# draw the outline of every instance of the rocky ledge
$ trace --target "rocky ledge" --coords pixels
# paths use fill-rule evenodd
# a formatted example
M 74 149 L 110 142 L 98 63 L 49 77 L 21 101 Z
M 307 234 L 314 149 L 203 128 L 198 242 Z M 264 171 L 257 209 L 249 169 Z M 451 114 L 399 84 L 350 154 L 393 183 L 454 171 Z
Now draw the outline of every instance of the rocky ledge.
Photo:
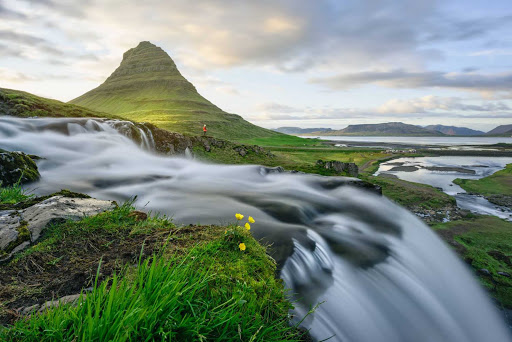
M 37 167 L 33 159 L 36 156 L 30 156 L 20 152 L 8 152 L 0 149 L 0 184 L 3 186 L 11 186 L 17 183 L 22 184 L 38 180 L 40 177 Z
M 52 224 L 69 220 L 73 220 L 77 221 L 87 216 L 91 216 L 114 208 L 118 205 L 112 201 L 106 201 L 89 198 L 84 195 L 70 197 L 61 195 L 57 195 L 39 199 L 41 201 L 31 200 L 31 205 L 26 208 L 18 209 L 4 210 L 0 211 L 0 262 L 4 262 L 8 260 L 16 253 L 25 249 L 39 239 L 45 228 Z

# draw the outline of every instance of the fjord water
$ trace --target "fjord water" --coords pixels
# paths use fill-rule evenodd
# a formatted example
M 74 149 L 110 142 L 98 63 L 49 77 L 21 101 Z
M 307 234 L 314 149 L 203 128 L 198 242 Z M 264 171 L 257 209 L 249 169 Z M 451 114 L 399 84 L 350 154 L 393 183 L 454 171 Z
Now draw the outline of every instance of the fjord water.
M 457 146 L 480 145 L 489 145 L 501 143 L 505 143 L 512 144 L 512 137 L 491 137 L 473 136 L 469 137 L 453 136 L 438 137 L 420 136 L 312 136 L 308 138 L 318 138 L 324 140 L 355 142 L 361 142 L 368 143 L 372 142 L 377 143 L 402 144 L 409 145 L 430 145 Z
M 259 166 L 212 165 L 189 159 L 157 156 L 151 153 L 151 137 L 142 130 L 142 143 L 136 144 L 122 134 L 122 127 L 132 123 L 100 120 L 74 119 L 23 119 L 0 117 L 0 149 L 24 151 L 45 158 L 37 162 L 42 176 L 40 181 L 27 187 L 42 195 L 65 188 L 88 193 L 94 197 L 122 201 L 137 194 L 139 207 L 169 215 L 178 223 L 208 223 L 223 224 L 233 222 L 235 213 L 239 212 L 256 217 L 252 231 L 256 238 L 272 243 L 277 256 L 289 256 L 284 263 L 281 275 L 297 301 L 294 320 L 298 321 L 313 304 L 324 302 L 303 324 L 318 341 L 333 336 L 333 341 L 510 341 L 508 330 L 488 298 L 468 270 L 428 227 L 413 215 L 382 197 L 346 184 L 346 179 L 302 174 L 277 173 Z

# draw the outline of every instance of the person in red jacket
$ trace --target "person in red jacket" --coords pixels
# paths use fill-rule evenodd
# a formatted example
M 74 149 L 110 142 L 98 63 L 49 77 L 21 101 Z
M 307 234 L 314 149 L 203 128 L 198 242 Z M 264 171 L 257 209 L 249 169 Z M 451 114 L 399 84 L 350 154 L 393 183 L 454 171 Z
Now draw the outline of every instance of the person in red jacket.
M 204 124 L 203 129 L 203 135 L 206 136 L 207 128 L 206 129 L 206 124 Z

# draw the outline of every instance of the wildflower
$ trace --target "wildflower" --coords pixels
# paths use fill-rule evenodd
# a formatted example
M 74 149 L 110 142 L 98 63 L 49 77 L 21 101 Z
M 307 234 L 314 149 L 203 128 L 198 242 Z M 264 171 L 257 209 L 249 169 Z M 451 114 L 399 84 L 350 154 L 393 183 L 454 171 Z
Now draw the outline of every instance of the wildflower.
M 248 221 L 251 223 L 255 223 L 255 221 L 253 217 L 251 216 L 249 216 Z
M 246 245 L 244 243 L 240 243 L 239 245 L 239 249 L 242 251 L 246 250 Z
M 244 217 L 245 216 L 239 213 L 235 213 L 237 214 L 235 216 L 237 220 L 242 220 Z
M 250 231 L 251 227 L 249 223 L 245 223 L 245 227 L 248 231 L 249 229 Z
M 227 234 L 227 230 L 225 230 L 225 234 Z

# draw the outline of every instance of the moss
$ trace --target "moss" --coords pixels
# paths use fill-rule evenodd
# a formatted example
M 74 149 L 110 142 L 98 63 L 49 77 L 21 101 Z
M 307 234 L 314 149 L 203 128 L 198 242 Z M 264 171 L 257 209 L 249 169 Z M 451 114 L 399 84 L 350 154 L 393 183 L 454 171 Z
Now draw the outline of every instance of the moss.
M 0 182 L 3 187 L 12 186 L 16 184 L 22 184 L 38 180 L 40 177 L 36 163 L 27 155 L 20 152 L 8 152 L 2 151 L 0 154 Z
M 26 241 L 30 241 L 31 237 L 30 232 L 28 229 L 28 223 L 24 221 L 22 221 L 21 223 L 20 221 L 20 226 L 16 229 L 18 233 L 18 235 L 15 241 L 12 241 L 4 250 L 4 254 L 8 254 L 18 246 L 22 244 L 22 243 Z

